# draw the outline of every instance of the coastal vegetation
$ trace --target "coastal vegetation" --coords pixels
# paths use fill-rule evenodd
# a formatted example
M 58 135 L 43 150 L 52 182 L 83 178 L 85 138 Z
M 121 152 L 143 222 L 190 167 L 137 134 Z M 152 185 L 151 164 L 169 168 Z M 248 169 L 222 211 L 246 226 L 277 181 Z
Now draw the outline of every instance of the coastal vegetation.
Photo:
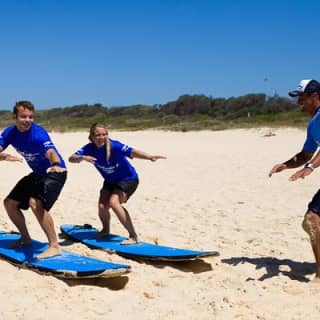
M 36 122 L 44 126 L 51 131 L 70 131 L 87 130 L 90 125 L 95 122 L 105 123 L 110 129 L 123 130 L 133 130 L 156 129 L 181 131 L 198 130 L 219 130 L 231 128 L 235 128 L 269 126 L 269 127 L 290 126 L 298 127 L 305 126 L 308 119 L 294 103 L 289 99 L 277 96 L 270 97 L 263 94 L 248 94 L 240 97 L 222 98 L 215 98 L 202 95 L 184 95 L 175 100 L 162 105 L 137 105 L 118 107 L 108 107 L 98 103 L 91 105 L 86 104 L 54 108 L 47 110 L 36 110 Z M 12 116 L 11 111 L 0 111 L 0 127 L 3 128 L 12 123 Z

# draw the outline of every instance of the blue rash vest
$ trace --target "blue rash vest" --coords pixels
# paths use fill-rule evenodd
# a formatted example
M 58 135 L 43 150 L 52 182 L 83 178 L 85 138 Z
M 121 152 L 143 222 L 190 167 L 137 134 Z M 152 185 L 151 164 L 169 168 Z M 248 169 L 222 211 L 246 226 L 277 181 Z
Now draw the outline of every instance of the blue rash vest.
M 59 153 L 51 140 L 50 136 L 45 129 L 38 125 L 32 122 L 30 129 L 24 132 L 20 132 L 15 125 L 10 126 L 5 129 L 0 136 L 0 146 L 5 150 L 11 144 L 19 154 L 25 159 L 27 163 L 34 173 L 41 176 L 45 176 L 47 174 L 46 171 L 51 165 L 49 160 L 45 157 L 45 153 L 50 149 L 54 149 L 59 157 L 62 168 L 66 168 L 65 163 L 62 157 Z
M 307 129 L 307 136 L 303 147 L 303 151 L 307 152 L 314 153 L 320 145 L 320 107 L 319 107 L 314 115 L 309 122 Z
M 110 143 L 111 154 L 108 162 L 106 156 L 106 144 L 99 148 L 93 143 L 89 143 L 85 145 L 74 154 L 79 155 L 86 155 L 91 156 L 97 159 L 94 164 L 94 165 L 98 171 L 107 182 L 111 184 L 115 184 L 121 181 L 134 180 L 138 180 L 138 175 L 135 169 L 130 163 L 127 158 L 131 158 L 131 153 L 133 148 L 123 144 L 120 142 L 115 140 L 109 139 Z

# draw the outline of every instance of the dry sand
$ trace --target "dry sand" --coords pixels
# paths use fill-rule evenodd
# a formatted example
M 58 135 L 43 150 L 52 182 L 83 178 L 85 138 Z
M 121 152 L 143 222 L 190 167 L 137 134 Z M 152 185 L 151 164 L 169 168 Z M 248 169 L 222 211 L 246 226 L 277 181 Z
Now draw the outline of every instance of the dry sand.
M 300 226 L 307 204 L 320 185 L 319 172 L 315 172 L 304 180 L 293 182 L 287 181 L 292 171 L 286 171 L 268 178 L 268 172 L 274 164 L 286 160 L 301 149 L 305 136 L 304 130 L 278 129 L 272 131 L 275 135 L 268 136 L 269 129 L 251 129 L 214 132 L 196 132 L 180 133 L 149 131 L 139 132 L 111 132 L 111 137 L 148 152 L 167 156 L 168 160 L 160 160 L 154 163 L 137 159 L 132 161 L 140 175 L 141 184 L 126 206 L 130 212 L 141 240 L 193 249 L 218 250 L 221 256 L 181 264 L 137 262 L 101 251 L 88 249 L 84 245 L 61 241 L 65 249 L 116 263 L 129 263 L 132 267 L 132 273 L 116 279 L 67 281 L 16 267 L 0 259 L 1 301 L 0 313 L 1 319 L 41 320 L 74 319 L 81 320 L 124 319 L 129 320 L 192 319 L 196 320 L 231 319 L 309 319 L 320 319 L 320 286 L 311 283 L 315 265 L 308 238 Z M 80 224 L 89 223 L 99 227 L 96 201 L 103 180 L 89 163 L 69 164 L 69 177 L 61 196 L 52 210 L 57 232 L 62 223 Z M 1 201 L 21 176 L 29 172 L 27 164 L 0 162 L 0 189 Z M 79 147 L 87 142 L 87 133 L 53 133 L 52 138 L 65 159 Z M 39 240 L 46 240 L 32 213 L 27 210 L 26 219 L 32 236 Z M 1 204 L 0 230 L 15 230 Z M 125 233 L 113 214 L 111 228 L 114 233 Z

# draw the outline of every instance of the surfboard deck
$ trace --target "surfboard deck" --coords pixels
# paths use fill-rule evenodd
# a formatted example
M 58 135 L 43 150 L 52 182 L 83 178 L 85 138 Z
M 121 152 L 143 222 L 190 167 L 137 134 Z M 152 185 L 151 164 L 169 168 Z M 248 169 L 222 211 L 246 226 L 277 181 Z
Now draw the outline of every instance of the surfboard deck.
M 65 224 L 60 227 L 63 234 L 75 241 L 78 241 L 92 248 L 97 248 L 105 250 L 109 252 L 113 252 L 125 257 L 131 258 L 151 260 L 176 261 L 185 261 L 199 258 L 220 255 L 217 251 L 198 251 L 165 246 L 142 242 L 135 244 L 125 245 L 119 244 L 127 238 L 118 235 L 110 234 L 109 235 L 99 239 L 96 238 L 98 230 L 88 224 L 82 226 L 69 224 Z
M 20 238 L 20 234 L 0 231 L 0 257 L 19 267 L 33 270 L 39 273 L 55 276 L 59 278 L 72 279 L 95 278 L 99 277 L 106 278 L 116 277 L 128 273 L 131 267 L 127 265 L 111 263 L 77 254 L 63 249 L 63 254 L 58 256 L 42 259 L 36 259 L 35 257 L 48 248 L 48 244 L 39 241 L 33 240 L 31 245 L 19 247 L 13 249 L 8 247 Z

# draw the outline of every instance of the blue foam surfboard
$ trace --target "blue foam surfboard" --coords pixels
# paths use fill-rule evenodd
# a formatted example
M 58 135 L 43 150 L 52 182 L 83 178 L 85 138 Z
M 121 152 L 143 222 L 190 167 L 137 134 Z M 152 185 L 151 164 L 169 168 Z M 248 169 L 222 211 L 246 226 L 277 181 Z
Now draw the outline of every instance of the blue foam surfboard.
M 18 247 L 13 249 L 8 247 L 20 238 L 20 234 L 0 231 L 0 257 L 20 267 L 31 269 L 40 273 L 45 274 L 53 275 L 60 278 L 70 278 L 74 279 L 85 278 L 94 278 L 101 277 L 105 278 L 116 277 L 129 272 L 131 266 L 111 263 L 73 253 L 64 249 L 62 255 L 41 259 L 34 258 L 48 248 L 48 244 L 33 240 L 31 245 Z
M 86 224 L 82 226 L 68 224 L 64 224 L 60 228 L 63 234 L 74 240 L 85 244 L 90 247 L 95 248 L 103 249 L 110 252 L 114 252 L 120 255 L 130 258 L 153 260 L 176 261 L 184 261 L 204 257 L 220 255 L 217 251 L 198 251 L 171 247 L 142 242 L 135 244 L 125 245 L 119 244 L 127 238 L 116 235 L 110 234 L 109 235 L 99 239 L 96 238 L 98 230 L 89 225 Z

